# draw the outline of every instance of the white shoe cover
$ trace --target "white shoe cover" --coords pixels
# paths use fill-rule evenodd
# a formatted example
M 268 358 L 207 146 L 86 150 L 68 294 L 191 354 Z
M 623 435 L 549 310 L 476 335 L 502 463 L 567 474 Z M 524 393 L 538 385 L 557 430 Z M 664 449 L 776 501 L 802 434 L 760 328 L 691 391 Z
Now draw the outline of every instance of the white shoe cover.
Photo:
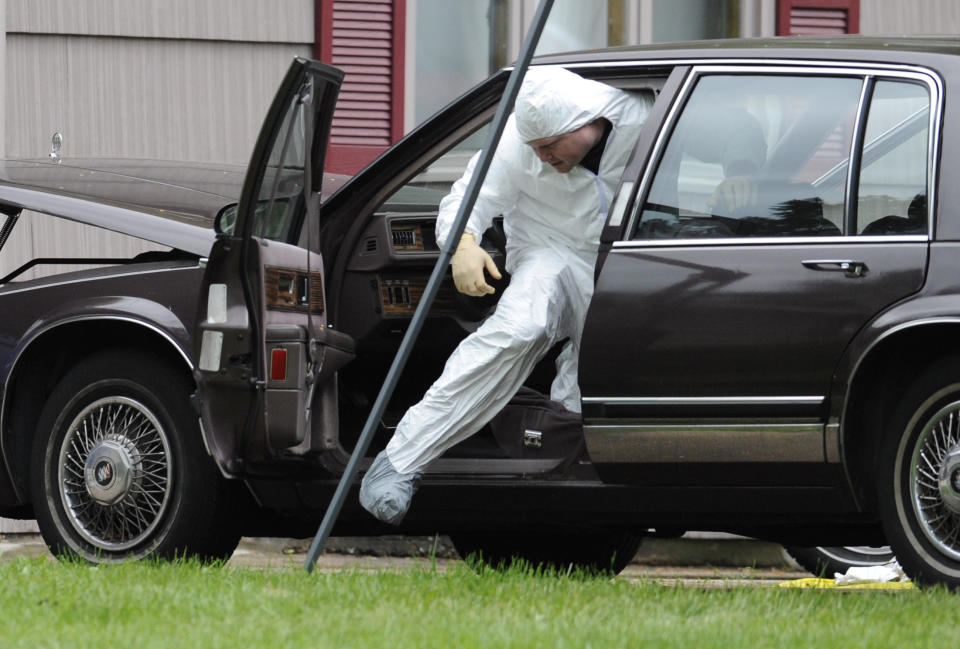
M 421 473 L 401 474 L 393 467 L 385 451 L 381 451 L 376 457 L 362 480 L 359 497 L 361 505 L 380 521 L 393 525 L 399 525 L 409 508 L 414 494 L 419 486 Z

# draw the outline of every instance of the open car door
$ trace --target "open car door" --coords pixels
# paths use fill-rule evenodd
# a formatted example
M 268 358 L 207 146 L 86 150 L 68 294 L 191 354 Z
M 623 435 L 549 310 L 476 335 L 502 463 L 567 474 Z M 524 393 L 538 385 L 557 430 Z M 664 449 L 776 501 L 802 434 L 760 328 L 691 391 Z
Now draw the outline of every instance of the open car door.
M 216 218 L 217 237 L 207 262 L 197 317 L 194 376 L 198 387 L 195 399 L 208 449 L 224 472 L 235 476 L 246 472 L 250 466 L 282 453 L 303 453 L 335 443 L 336 405 L 332 390 L 323 388 L 336 370 L 352 358 L 353 340 L 326 327 L 323 268 L 315 237 L 321 178 L 331 119 L 343 74 L 339 69 L 297 57 L 284 77 L 258 137 L 238 205 L 225 210 Z

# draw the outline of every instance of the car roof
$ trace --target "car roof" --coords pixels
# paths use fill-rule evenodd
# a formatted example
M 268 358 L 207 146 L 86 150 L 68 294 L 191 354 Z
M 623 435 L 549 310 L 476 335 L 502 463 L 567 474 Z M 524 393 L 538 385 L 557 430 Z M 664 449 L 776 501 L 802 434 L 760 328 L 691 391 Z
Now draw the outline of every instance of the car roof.
M 946 36 L 880 36 L 837 35 L 820 37 L 783 37 L 744 39 L 724 39 L 637 46 L 629 46 L 546 55 L 535 58 L 531 64 L 585 64 L 611 62 L 653 62 L 658 60 L 736 58 L 780 58 L 874 61 L 888 63 L 904 63 L 903 53 L 955 57 L 960 55 L 960 37 Z

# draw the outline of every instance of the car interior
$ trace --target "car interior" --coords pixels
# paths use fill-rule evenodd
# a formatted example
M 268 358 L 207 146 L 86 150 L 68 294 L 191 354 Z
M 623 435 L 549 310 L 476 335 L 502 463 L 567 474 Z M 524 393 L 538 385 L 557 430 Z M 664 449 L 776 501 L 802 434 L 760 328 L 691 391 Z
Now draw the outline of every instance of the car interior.
M 339 371 L 340 443 L 343 450 L 351 451 L 417 305 L 439 253 L 434 229 L 439 204 L 474 152 L 481 147 L 492 109 L 483 121 L 435 145 L 427 161 L 405 173 L 407 179 L 365 215 L 357 217 L 366 222 L 347 261 L 340 294 L 350 298 L 342 301 L 335 325 L 356 340 L 356 359 Z M 426 323 L 367 455 L 372 457 L 384 447 L 407 408 L 417 402 L 440 373 L 449 354 L 464 337 L 476 329 L 495 306 L 499 296 L 509 283 L 508 272 L 500 281 L 492 282 L 498 293 L 478 298 L 461 295 L 447 276 L 434 302 Z M 513 435 L 487 427 L 447 451 L 430 472 L 445 472 L 445 460 L 489 460 L 549 458 L 549 462 L 526 466 L 524 471 L 550 470 L 580 448 L 579 444 L 545 445 L 533 453 L 518 440 L 522 430 Z M 535 404 L 543 410 L 555 372 L 554 361 L 563 347 L 561 342 L 539 363 L 527 381 L 517 403 Z M 502 271 L 506 254 L 502 218 L 497 218 L 480 243 L 491 255 Z M 656 94 L 666 78 L 658 74 L 647 79 L 623 78 L 609 80 L 629 92 Z M 494 470 L 477 461 L 466 465 L 457 463 L 458 470 L 484 472 Z

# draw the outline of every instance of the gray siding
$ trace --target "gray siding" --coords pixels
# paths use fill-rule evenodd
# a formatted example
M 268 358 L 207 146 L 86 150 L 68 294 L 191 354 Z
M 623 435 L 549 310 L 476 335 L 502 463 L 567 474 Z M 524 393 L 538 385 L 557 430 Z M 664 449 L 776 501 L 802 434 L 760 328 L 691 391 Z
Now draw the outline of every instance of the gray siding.
M 199 39 L 303 44 L 313 42 L 313 0 L 7 0 L 8 31 L 15 32 L 121 36 L 140 38 Z
M 6 0 L 6 80 L 3 98 L 4 153 L 9 157 L 46 157 L 53 131 L 64 133 L 63 157 L 114 156 L 245 164 L 277 84 L 293 56 L 313 55 L 313 0 L 29 0 Z M 156 245 L 39 215 L 25 213 L 0 256 L 0 275 L 37 256 L 130 256 Z M 28 273 L 25 278 L 67 270 L 55 266 Z
M 960 3 L 956 0 L 860 0 L 860 32 L 865 35 L 928 34 L 944 34 L 957 35 L 960 31 Z
M 46 155 L 52 130 L 64 132 L 66 156 L 109 155 L 245 163 L 276 84 L 293 56 L 310 56 L 313 48 L 314 0 L 35 0 L 6 0 L 6 154 L 12 157 Z
M 311 46 L 283 44 L 21 34 L 7 36 L 6 154 L 11 157 L 43 157 L 49 150 L 50 136 L 56 129 L 64 133 L 64 156 L 115 156 L 246 163 L 264 115 L 278 83 L 294 55 L 309 56 Z

